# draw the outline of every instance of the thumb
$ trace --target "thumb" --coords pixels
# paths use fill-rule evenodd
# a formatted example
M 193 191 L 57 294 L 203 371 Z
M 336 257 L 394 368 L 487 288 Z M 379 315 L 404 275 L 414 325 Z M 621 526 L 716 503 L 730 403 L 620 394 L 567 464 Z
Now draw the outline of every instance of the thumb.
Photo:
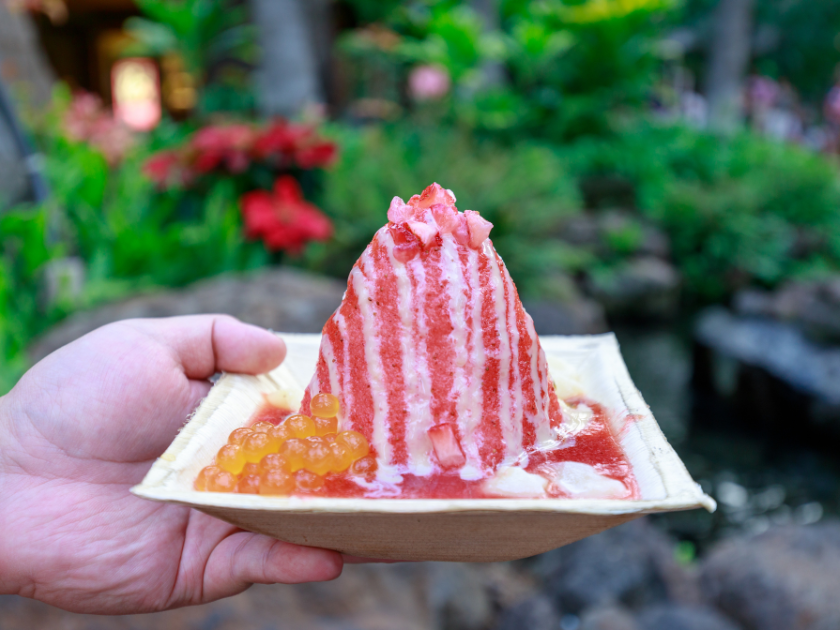
M 289 584 L 333 580 L 341 574 L 343 566 L 341 554 L 329 550 L 306 547 L 284 542 L 260 534 L 238 531 L 223 539 L 214 549 L 205 565 L 203 585 L 203 598 L 205 602 L 227 597 L 242 592 L 253 584 Z

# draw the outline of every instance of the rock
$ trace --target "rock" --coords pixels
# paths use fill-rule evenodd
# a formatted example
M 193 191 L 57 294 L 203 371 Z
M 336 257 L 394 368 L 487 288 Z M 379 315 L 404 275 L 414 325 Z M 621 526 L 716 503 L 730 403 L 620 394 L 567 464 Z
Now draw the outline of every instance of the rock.
M 612 209 L 599 212 L 586 212 L 568 218 L 562 225 L 557 235 L 571 244 L 592 249 L 597 254 L 603 257 L 614 253 L 652 256 L 668 260 L 671 250 L 670 239 L 662 230 L 630 211 L 618 209 Z
M 696 584 L 691 575 L 675 562 L 673 550 L 674 542 L 646 519 L 639 519 L 537 557 L 530 568 L 538 578 L 544 581 L 545 591 L 564 613 L 580 614 L 584 610 L 600 606 L 621 603 L 632 608 L 673 600 L 694 603 L 698 598 Z
M 540 299 L 524 299 L 523 305 L 534 321 L 538 334 L 595 334 L 609 331 L 604 314 L 604 310 L 598 302 L 583 295 L 572 277 L 563 273 L 551 273 L 546 276 L 541 284 Z
M 734 311 L 740 315 L 766 317 L 795 325 L 810 338 L 818 342 L 840 343 L 840 276 L 835 276 L 822 281 L 810 282 L 792 282 L 772 292 L 755 289 L 745 289 L 737 293 L 733 300 Z
M 505 610 L 501 615 L 495 630 L 556 630 L 560 627 L 560 617 L 549 599 L 543 595 L 538 595 L 521 602 Z
M 611 606 L 594 609 L 588 611 L 582 616 L 580 625 L 578 630 L 649 630 L 645 627 L 640 627 L 636 622 L 631 613 L 622 607 Z
M 318 333 L 340 302 L 346 286 L 344 282 L 293 269 L 280 267 L 244 275 L 226 275 L 203 280 L 182 289 L 161 291 L 139 296 L 92 310 L 75 314 L 53 328 L 30 348 L 30 356 L 36 362 L 54 350 L 103 325 L 122 319 L 141 317 L 166 317 L 180 315 L 208 313 L 227 313 L 247 322 L 277 331 Z
M 587 289 L 591 295 L 603 305 L 608 314 L 624 316 L 669 317 L 675 314 L 678 307 L 680 284 L 680 277 L 674 266 L 663 260 L 649 256 L 641 256 L 622 263 L 608 274 L 590 275 L 586 282 Z
M 32 628 L 70 628 L 76 630 L 178 630 L 185 628 L 200 630 L 263 630 L 270 628 L 293 630 L 435 630 L 479 628 L 483 630 L 494 626 L 496 610 L 506 610 L 533 597 L 535 588 L 532 581 L 508 563 L 468 564 L 442 563 L 396 563 L 392 564 L 348 564 L 339 578 L 330 582 L 293 585 L 257 585 L 236 596 L 204 605 L 145 615 L 115 616 L 82 615 L 65 612 L 38 602 L 15 596 L 0 596 L 0 626 L 4 630 L 28 630 Z M 551 603 L 537 604 L 537 610 L 551 609 Z M 546 627 L 556 630 L 559 626 L 555 616 L 554 625 Z
M 831 405 L 840 405 L 840 389 L 836 386 L 840 378 L 840 347 L 824 346 L 811 341 L 794 325 L 777 321 L 752 317 L 739 317 L 720 307 L 713 307 L 703 311 L 697 318 L 694 337 L 703 345 L 723 355 L 746 365 L 762 369 L 797 390 Z
M 542 335 L 570 335 L 597 334 L 607 332 L 609 328 L 606 321 L 604 310 L 598 302 L 581 296 L 573 301 L 563 302 L 525 300 L 523 305 L 534 321 L 536 331 Z
M 840 628 L 840 600 L 837 596 L 837 586 L 840 582 L 840 523 L 835 521 L 809 526 L 795 526 L 773 529 L 759 536 L 733 538 L 716 547 L 701 564 L 701 587 L 708 599 L 747 630 L 818 630 Z
M 426 565 L 428 573 L 428 584 L 427 588 L 429 607 L 435 620 L 435 627 L 441 630 L 480 630 L 488 625 L 493 615 L 493 604 L 491 594 L 481 571 L 474 565 L 459 563 L 430 563 Z
M 637 618 L 639 627 L 645 630 L 739 630 L 739 626 L 728 619 L 712 608 L 701 606 L 662 605 L 651 607 L 642 611 Z

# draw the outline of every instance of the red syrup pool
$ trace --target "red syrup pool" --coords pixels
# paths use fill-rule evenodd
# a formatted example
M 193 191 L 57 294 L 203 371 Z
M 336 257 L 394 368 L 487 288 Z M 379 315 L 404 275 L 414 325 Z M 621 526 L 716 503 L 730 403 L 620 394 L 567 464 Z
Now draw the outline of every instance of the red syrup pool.
M 306 492 L 294 491 L 293 496 L 308 496 L 342 498 L 440 499 L 474 499 L 501 498 L 485 492 L 483 485 L 486 479 L 462 480 L 457 471 L 441 471 L 425 476 L 402 474 L 402 481 L 397 484 L 379 484 L 372 480 L 372 476 L 356 476 L 349 472 L 326 474 L 322 487 Z M 572 445 L 545 451 L 531 451 L 525 471 L 539 474 L 539 470 L 547 464 L 555 464 L 563 462 L 578 462 L 592 466 L 602 475 L 621 482 L 627 489 L 626 499 L 638 499 L 638 487 L 629 462 L 609 426 L 609 416 L 601 405 L 581 397 L 565 401 L 573 408 L 583 404 L 593 412 L 585 428 L 574 436 Z M 264 420 L 277 425 L 292 412 L 265 405 L 253 415 L 250 425 Z

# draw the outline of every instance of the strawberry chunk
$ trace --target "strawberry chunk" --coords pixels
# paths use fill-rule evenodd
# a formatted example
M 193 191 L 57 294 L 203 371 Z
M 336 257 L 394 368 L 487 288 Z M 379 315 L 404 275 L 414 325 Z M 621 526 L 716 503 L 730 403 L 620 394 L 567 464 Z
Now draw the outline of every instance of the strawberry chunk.
M 399 197 L 395 196 L 392 200 L 387 215 L 389 221 L 396 224 L 412 220 L 414 212 L 412 208 L 408 205 Z
M 432 426 L 427 432 L 432 442 L 438 461 L 443 468 L 457 468 L 462 466 L 466 461 L 465 457 L 456 434 L 454 425 L 447 423 Z
M 468 228 L 469 236 L 469 246 L 474 249 L 478 249 L 489 234 L 494 224 L 482 218 L 478 212 L 467 209 L 464 213 L 465 220 Z
M 407 222 L 411 232 L 416 236 L 417 236 L 422 243 L 424 247 L 428 247 L 434 240 L 438 232 L 437 229 L 425 223 L 415 221 Z
M 421 252 L 421 240 L 409 229 L 405 223 L 389 226 L 395 245 L 393 252 L 394 257 L 399 261 L 405 263 L 409 261 Z
M 459 214 L 453 205 L 435 204 L 430 209 L 433 217 L 439 228 L 442 233 L 450 233 L 457 227 L 459 220 Z

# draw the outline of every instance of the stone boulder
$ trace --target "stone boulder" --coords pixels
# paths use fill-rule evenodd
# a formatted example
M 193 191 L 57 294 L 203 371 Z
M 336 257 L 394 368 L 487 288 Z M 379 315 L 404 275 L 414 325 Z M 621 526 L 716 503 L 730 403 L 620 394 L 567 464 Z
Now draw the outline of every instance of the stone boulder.
M 604 306 L 608 314 L 623 316 L 670 317 L 676 314 L 679 304 L 681 280 L 679 273 L 671 263 L 653 256 L 638 256 L 624 262 L 607 275 L 590 275 L 586 282 L 587 291 Z
M 778 528 L 757 536 L 733 538 L 717 546 L 702 563 L 701 587 L 708 599 L 747 630 L 823 630 L 840 628 L 840 598 L 837 593 L 840 582 L 840 523 L 835 521 L 815 525 Z
M 223 313 L 232 315 L 246 322 L 281 332 L 319 333 L 327 319 L 339 305 L 346 286 L 345 282 L 290 268 L 281 267 L 268 269 L 252 274 L 218 276 L 200 281 L 182 289 L 165 290 L 141 295 L 92 310 L 75 314 L 53 328 L 30 348 L 30 356 L 35 362 L 62 346 L 101 326 L 122 319 L 144 317 L 166 317 L 192 314 Z
M 560 618 L 550 599 L 543 595 L 537 595 L 521 602 L 503 611 L 494 630 L 555 630 L 560 627 Z
M 699 597 L 695 580 L 691 574 L 677 563 L 674 557 L 674 542 L 646 519 L 639 519 L 537 557 L 529 568 L 544 585 L 544 590 L 563 613 L 579 614 L 585 610 L 606 605 L 620 604 L 637 609 L 647 605 L 672 601 L 694 603 Z
M 712 608 L 700 606 L 661 605 L 651 607 L 642 611 L 637 618 L 637 622 L 640 629 L 649 630 L 739 630 L 739 626 L 716 610 Z
M 755 289 L 745 289 L 736 294 L 733 300 L 733 307 L 739 315 L 767 317 L 794 324 L 811 338 L 819 342 L 840 343 L 840 274 L 824 280 L 807 282 L 792 282 L 772 292 Z
M 637 623 L 630 611 L 618 606 L 606 606 L 587 611 L 581 618 L 580 623 L 579 630 L 643 630 Z

